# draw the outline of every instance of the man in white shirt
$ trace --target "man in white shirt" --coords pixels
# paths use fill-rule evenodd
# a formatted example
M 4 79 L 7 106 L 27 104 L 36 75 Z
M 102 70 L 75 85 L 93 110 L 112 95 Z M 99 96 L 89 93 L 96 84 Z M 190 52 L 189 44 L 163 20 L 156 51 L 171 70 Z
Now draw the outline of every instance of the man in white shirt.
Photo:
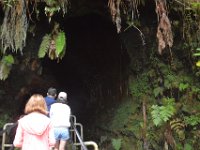
M 70 137 L 69 132 L 69 127 L 71 126 L 70 122 L 71 108 L 66 104 L 67 102 L 67 93 L 63 92 L 61 92 L 58 94 L 58 98 L 56 102 L 57 103 L 52 104 L 50 110 L 50 118 L 54 127 L 54 135 L 56 140 L 56 144 L 54 150 L 65 150 L 65 147 L 67 143 L 67 141 Z

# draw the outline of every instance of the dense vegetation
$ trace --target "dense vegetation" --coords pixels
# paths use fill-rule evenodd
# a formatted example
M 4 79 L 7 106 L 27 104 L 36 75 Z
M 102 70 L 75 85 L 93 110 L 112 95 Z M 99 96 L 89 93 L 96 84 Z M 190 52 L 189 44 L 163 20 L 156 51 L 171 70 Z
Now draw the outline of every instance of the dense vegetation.
M 105 135 L 98 141 L 103 150 L 103 148 L 119 150 L 120 148 L 124 150 L 141 149 L 153 149 L 157 150 L 162 149 L 166 150 L 170 149 L 179 150 L 196 150 L 200 145 L 200 80 L 199 82 L 200 72 L 199 68 L 200 64 L 199 58 L 200 54 L 200 2 L 197 0 L 174 0 L 170 1 L 162 0 L 155 0 L 149 3 L 153 6 L 157 16 L 156 27 L 146 27 L 139 15 L 147 2 L 144 0 L 108 0 L 108 8 L 112 17 L 112 20 L 116 26 L 116 32 L 122 34 L 131 28 L 133 28 L 138 31 L 143 45 L 136 50 L 133 46 L 125 42 L 124 44 L 127 50 L 130 60 L 129 66 L 127 66 L 128 82 L 127 86 L 128 92 L 124 94 L 122 103 L 115 107 L 115 112 L 108 110 L 113 120 L 105 120 L 105 117 L 99 118 L 104 124 L 99 125 L 99 128 L 106 131 Z M 18 56 L 24 53 L 23 49 L 26 45 L 27 33 L 31 33 L 34 37 L 34 31 L 37 26 L 36 22 L 40 19 L 42 13 L 48 18 L 49 23 L 52 27 L 50 32 L 45 34 L 38 50 L 34 55 L 31 53 L 25 56 L 32 58 L 44 58 L 46 54 L 52 60 L 62 61 L 66 50 L 66 41 L 67 37 L 54 16 L 66 16 L 72 4 L 66 0 L 45 0 L 39 4 L 37 1 L 27 1 L 5 0 L 0 3 L 3 14 L 1 23 L 0 38 L 1 43 L 0 56 L 0 79 L 6 82 L 13 65 L 17 62 Z M 4 115 L 0 122 L 7 120 L 8 116 Z

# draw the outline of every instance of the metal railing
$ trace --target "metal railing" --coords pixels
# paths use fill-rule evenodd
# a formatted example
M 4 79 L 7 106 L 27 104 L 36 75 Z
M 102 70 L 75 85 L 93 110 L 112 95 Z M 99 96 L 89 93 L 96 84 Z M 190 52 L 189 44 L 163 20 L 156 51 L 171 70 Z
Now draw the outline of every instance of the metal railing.
M 93 141 L 84 141 L 84 143 L 83 141 L 84 145 L 89 146 L 93 146 L 94 150 L 98 150 L 98 145 Z M 79 143 L 74 143 L 75 146 L 81 146 L 81 144 Z
M 6 147 L 13 147 L 13 144 L 9 143 L 6 143 L 7 132 L 3 132 L 2 137 L 2 150 L 5 150 Z M 13 123 L 6 123 L 3 128 L 3 130 L 6 130 L 9 126 L 13 126 L 15 124 Z
M 87 147 L 89 146 L 91 146 L 95 149 L 93 150 L 98 150 L 98 145 L 93 141 L 84 141 L 83 136 L 83 125 L 81 123 L 77 123 L 76 120 L 76 116 L 72 115 L 71 116 L 71 128 L 70 126 L 71 139 L 74 147 L 79 148 L 81 150 L 88 150 Z M 6 150 L 4 149 L 13 147 L 13 144 L 11 143 L 7 143 L 7 140 L 6 139 L 9 135 L 8 136 L 7 132 L 3 132 L 2 137 L 2 150 Z M 11 126 L 11 127 L 16 123 L 6 123 L 3 128 L 3 130 L 5 130 Z

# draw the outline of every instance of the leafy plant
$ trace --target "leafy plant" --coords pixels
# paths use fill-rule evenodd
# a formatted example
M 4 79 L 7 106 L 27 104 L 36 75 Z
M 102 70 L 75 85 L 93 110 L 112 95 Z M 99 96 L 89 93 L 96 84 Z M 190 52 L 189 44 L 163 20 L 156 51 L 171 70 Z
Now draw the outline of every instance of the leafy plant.
M 152 108 L 151 114 L 153 119 L 153 123 L 157 126 L 161 125 L 169 120 L 175 113 L 175 103 L 173 98 L 164 98 L 164 101 L 163 106 L 154 105 L 153 104 L 151 108 Z
M 187 125 L 195 126 L 199 124 L 200 122 L 200 115 L 193 115 L 189 116 L 185 116 L 184 118 L 184 121 L 186 124 Z
M 112 146 L 113 146 L 115 150 L 120 150 L 121 146 L 121 141 L 123 140 L 119 139 L 112 139 Z
M 164 91 L 163 87 L 156 87 L 153 91 L 155 97 L 156 97 L 160 94 L 163 95 L 163 91 Z
M 50 40 L 51 38 L 49 34 L 46 34 L 43 38 L 41 43 L 40 46 L 38 53 L 38 57 L 40 58 L 44 58 L 44 57 L 48 51 L 49 49 L 50 44 Z
M 140 97 L 146 93 L 149 93 L 147 92 L 151 90 L 149 88 L 148 78 L 146 73 L 144 73 L 142 74 L 136 78 L 133 77 L 132 79 L 130 76 L 129 87 L 130 93 L 134 95 L 136 97 Z
M 41 41 L 40 47 L 38 53 L 38 57 L 40 58 L 44 58 L 47 53 L 48 55 L 48 57 L 53 60 L 56 59 L 62 59 L 64 56 L 65 55 L 66 41 L 65 33 L 62 31 L 58 32 L 57 34 L 57 32 L 50 34 L 46 34 L 43 38 L 42 43 Z
M 0 62 L 0 80 L 4 80 L 7 79 L 10 72 L 13 64 L 14 64 L 14 59 L 12 55 L 6 55 L 8 56 L 4 56 Z
M 61 32 L 59 32 L 57 37 L 55 41 L 56 47 L 56 53 L 58 57 L 62 58 L 63 57 L 65 53 L 64 54 L 66 45 L 66 39 L 65 34 L 62 30 Z
M 185 83 L 180 83 L 179 86 L 179 90 L 182 91 L 183 91 L 189 87 L 189 84 L 187 83 L 183 84 Z

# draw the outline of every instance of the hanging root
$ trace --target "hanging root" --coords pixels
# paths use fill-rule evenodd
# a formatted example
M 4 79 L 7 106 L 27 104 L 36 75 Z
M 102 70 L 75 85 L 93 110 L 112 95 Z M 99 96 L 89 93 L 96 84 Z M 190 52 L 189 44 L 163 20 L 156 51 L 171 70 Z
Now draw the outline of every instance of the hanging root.
M 6 50 L 10 49 L 15 52 L 17 52 L 19 49 L 22 55 L 22 50 L 25 45 L 26 41 L 27 30 L 28 26 L 27 18 L 26 4 L 25 0 L 20 0 L 22 1 L 17 1 L 16 4 L 11 7 L 7 7 L 5 11 L 5 14 L 1 30 L 2 31 L 0 36 L 1 42 L 1 44 L 3 48 L 3 53 L 7 52 L 6 51 Z

